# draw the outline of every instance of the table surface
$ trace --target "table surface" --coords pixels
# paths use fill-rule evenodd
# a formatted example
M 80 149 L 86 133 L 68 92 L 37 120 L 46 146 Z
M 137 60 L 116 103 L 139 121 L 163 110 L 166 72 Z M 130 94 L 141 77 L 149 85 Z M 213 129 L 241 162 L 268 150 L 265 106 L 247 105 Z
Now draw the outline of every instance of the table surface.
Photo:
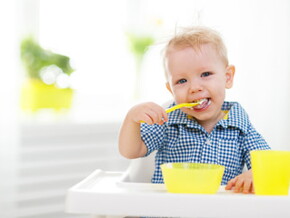
M 66 202 L 66 212 L 70 213 L 102 215 L 125 216 L 150 216 L 173 217 L 231 217 L 242 218 L 246 217 L 265 218 L 269 217 L 290 218 L 290 196 L 259 196 L 252 194 L 239 194 L 224 190 L 224 186 L 221 186 L 218 192 L 212 195 L 200 194 L 180 194 L 168 193 L 163 184 L 140 183 L 125 182 L 123 172 L 112 172 L 97 170 L 82 181 L 71 188 L 67 191 Z

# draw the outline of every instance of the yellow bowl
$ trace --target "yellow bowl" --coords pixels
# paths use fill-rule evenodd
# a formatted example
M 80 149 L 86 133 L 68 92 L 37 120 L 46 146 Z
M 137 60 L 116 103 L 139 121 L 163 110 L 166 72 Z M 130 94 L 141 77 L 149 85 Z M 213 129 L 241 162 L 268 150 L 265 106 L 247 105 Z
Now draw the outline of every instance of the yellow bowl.
M 207 194 L 215 194 L 220 187 L 225 167 L 221 165 L 212 164 L 194 163 L 166 163 L 161 165 L 162 174 L 167 191 L 173 193 L 184 193 Z

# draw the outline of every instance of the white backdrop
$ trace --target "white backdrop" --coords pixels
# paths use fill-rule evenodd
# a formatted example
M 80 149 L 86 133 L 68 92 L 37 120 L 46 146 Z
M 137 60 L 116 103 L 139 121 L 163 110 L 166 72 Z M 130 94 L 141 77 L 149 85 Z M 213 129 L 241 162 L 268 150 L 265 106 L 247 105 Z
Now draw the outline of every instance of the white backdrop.
M 0 217 L 6 217 L 8 218 L 13 217 L 13 212 L 15 208 L 16 188 L 16 181 L 15 179 L 17 175 L 19 133 L 18 130 L 19 125 L 18 118 L 18 107 L 17 103 L 18 95 L 18 84 L 17 75 L 19 71 L 17 45 L 17 31 L 16 27 L 17 19 L 17 6 L 16 1 L 6 1 L 0 0 L 0 26 L 1 30 L 0 41 L 0 58 L 1 62 L 0 81 L 0 172 L 1 176 L 0 185 Z

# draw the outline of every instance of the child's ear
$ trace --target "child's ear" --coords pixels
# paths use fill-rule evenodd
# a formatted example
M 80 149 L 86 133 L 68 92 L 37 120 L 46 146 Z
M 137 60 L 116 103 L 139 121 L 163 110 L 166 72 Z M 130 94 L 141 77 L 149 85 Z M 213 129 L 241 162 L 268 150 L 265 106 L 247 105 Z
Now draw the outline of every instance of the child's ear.
M 169 92 L 172 93 L 172 90 L 170 86 L 169 82 L 166 82 L 166 87 Z
M 231 65 L 229 65 L 226 69 L 226 86 L 224 86 L 228 89 L 232 87 L 233 85 L 233 81 L 235 73 L 235 66 Z

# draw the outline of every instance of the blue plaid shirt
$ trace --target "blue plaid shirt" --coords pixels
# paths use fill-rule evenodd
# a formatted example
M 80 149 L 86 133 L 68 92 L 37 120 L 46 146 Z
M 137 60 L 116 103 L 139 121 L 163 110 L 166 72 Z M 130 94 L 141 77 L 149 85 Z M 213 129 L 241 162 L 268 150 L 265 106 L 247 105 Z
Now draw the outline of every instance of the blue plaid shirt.
M 250 150 L 264 150 L 270 148 L 260 134 L 254 128 L 250 122 L 248 116 L 239 103 L 235 102 L 223 102 L 222 110 L 227 112 L 225 118 L 219 121 L 210 134 L 195 120 L 179 110 L 174 111 L 168 114 L 169 118 L 168 122 L 162 125 L 149 125 L 144 122 L 141 126 L 141 137 L 148 149 L 146 156 L 150 154 L 153 150 L 158 150 L 155 161 L 155 171 L 152 180 L 153 183 L 163 183 L 163 180 L 160 165 L 164 163 L 177 162 L 185 162 L 208 163 L 224 165 L 225 169 L 222 181 L 223 186 L 231 179 L 242 173 L 243 168 L 246 163 L 248 169 L 251 169 L 250 154 Z

